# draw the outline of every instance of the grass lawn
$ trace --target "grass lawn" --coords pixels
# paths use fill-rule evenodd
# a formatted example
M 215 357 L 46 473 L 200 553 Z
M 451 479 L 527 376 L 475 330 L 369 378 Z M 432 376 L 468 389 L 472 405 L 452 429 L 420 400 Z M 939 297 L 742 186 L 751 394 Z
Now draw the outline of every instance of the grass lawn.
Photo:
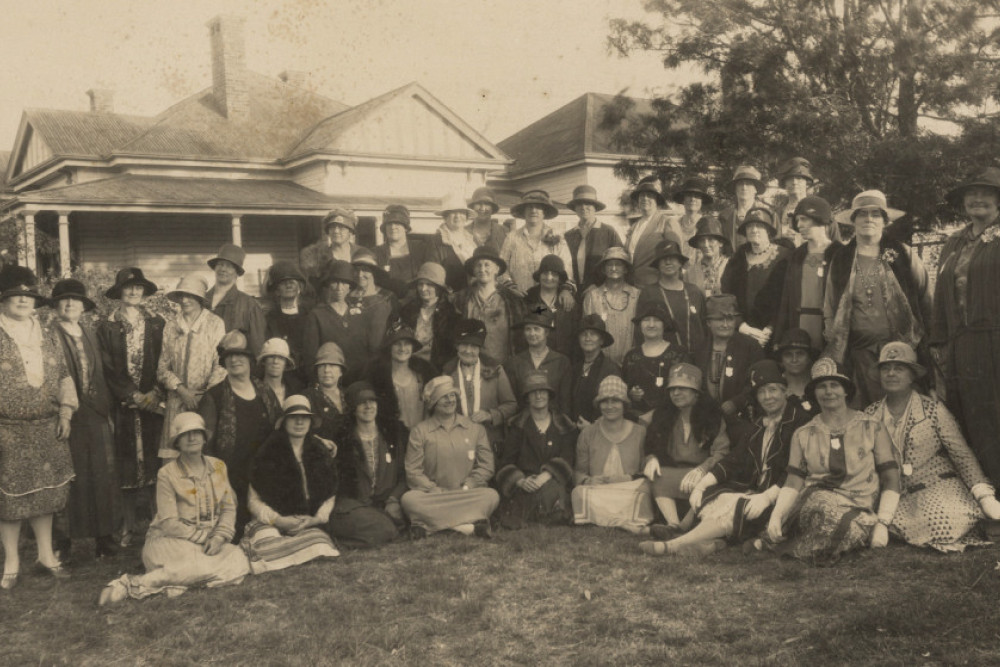
M 349 552 L 338 559 L 248 579 L 240 586 L 99 608 L 95 604 L 102 585 L 121 572 L 141 572 L 140 547 L 131 547 L 111 561 L 87 561 L 87 544 L 78 544 L 72 580 L 56 581 L 43 575 L 23 574 L 16 590 L 0 593 L 0 663 L 7 665 L 188 664 L 192 663 L 325 665 L 616 664 L 997 664 L 1000 660 L 1000 551 L 985 548 L 948 556 L 901 546 L 850 556 L 834 568 L 820 569 L 767 555 L 743 556 L 737 548 L 697 560 L 648 557 L 637 551 L 637 538 L 611 529 L 566 527 L 498 533 L 491 542 L 448 534 L 368 552 Z M 34 559 L 30 545 L 21 554 L 25 565 Z

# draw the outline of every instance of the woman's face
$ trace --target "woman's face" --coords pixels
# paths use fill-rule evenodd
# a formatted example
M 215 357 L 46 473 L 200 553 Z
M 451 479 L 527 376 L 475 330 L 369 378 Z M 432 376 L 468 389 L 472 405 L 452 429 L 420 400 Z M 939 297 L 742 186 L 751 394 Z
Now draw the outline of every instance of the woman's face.
M 264 370 L 266 375 L 271 378 L 278 378 L 282 377 L 287 366 L 287 360 L 280 356 L 273 355 L 265 358 L 264 361 Z
M 355 273 L 358 285 L 362 292 L 367 292 L 370 288 L 374 287 L 374 276 L 373 272 L 366 268 L 356 267 L 356 271 Z
M 606 398 L 600 402 L 599 405 L 602 417 L 610 421 L 616 421 L 621 419 L 624 414 L 624 403 L 620 400 L 616 398 Z
M 539 274 L 539 283 L 542 288 L 548 290 L 557 289 L 560 285 L 560 274 L 553 271 L 544 271 Z
M 722 243 L 719 239 L 711 237 L 704 237 L 699 240 L 699 247 L 701 251 L 706 257 L 714 259 L 721 254 Z
M 603 342 L 601 334 L 597 331 L 592 329 L 587 329 L 580 332 L 579 337 L 579 341 L 581 348 L 584 352 L 594 352 L 601 349 L 602 343 Z
M 774 416 L 784 410 L 787 398 L 787 387 L 779 383 L 769 383 L 757 389 L 756 395 L 757 399 L 767 416 Z
M 311 425 L 312 419 L 310 415 L 300 414 L 293 414 L 284 418 L 283 426 L 285 431 L 290 437 L 297 438 L 301 438 L 308 434 Z
M 745 229 L 746 237 L 749 243 L 753 246 L 755 251 L 759 252 L 767 248 L 770 244 L 770 238 L 767 227 L 761 224 L 755 224 L 751 223 Z
M 371 423 L 375 421 L 378 407 L 377 402 L 373 399 L 368 399 L 359 403 L 355 409 L 355 417 L 359 423 Z
M 625 277 L 627 266 L 625 262 L 621 260 L 613 259 L 603 263 L 603 271 L 606 278 L 614 280 L 621 280 Z
M 910 389 L 914 382 L 915 376 L 911 368 L 906 364 L 899 362 L 888 362 L 880 365 L 879 369 L 881 384 L 884 390 L 888 393 L 901 393 Z
M 459 343 L 457 346 L 458 357 L 461 363 L 468 366 L 474 366 L 477 362 L 479 358 L 480 348 L 476 345 L 468 343 Z
M 74 323 L 78 322 L 84 311 L 84 305 L 81 300 L 73 298 L 62 298 L 56 304 L 56 311 L 58 316 L 62 321 L 67 322 Z
M 811 363 L 811 356 L 808 351 L 800 348 L 789 348 L 782 351 L 781 356 L 781 365 L 783 369 L 787 374 L 799 376 L 807 373 Z
M 492 205 L 487 202 L 481 201 L 473 204 L 470 207 L 476 214 L 477 219 L 489 219 L 493 213 Z
M 9 297 L 3 301 L 3 310 L 4 314 L 13 319 L 21 321 L 30 317 L 33 313 L 35 309 L 35 298 L 28 296 L 16 295 Z
M 528 397 L 529 405 L 533 408 L 540 410 L 547 409 L 549 405 L 550 396 L 548 390 L 544 389 L 540 389 L 529 392 Z
M 225 361 L 224 366 L 230 377 L 241 379 L 248 377 L 251 369 L 250 359 L 242 354 L 230 354 Z
M 815 387 L 815 392 L 817 400 L 823 411 L 840 409 L 846 405 L 846 391 L 843 385 L 837 380 L 830 379 L 818 383 Z
M 182 434 L 177 438 L 176 443 L 177 448 L 182 454 L 193 455 L 197 455 L 201 453 L 206 441 L 205 432 L 200 430 L 193 430 Z
M 533 204 L 529 204 L 524 207 L 524 217 L 526 225 L 535 226 L 541 225 L 544 220 L 544 209 L 540 206 Z
M 141 305 L 143 301 L 145 292 L 143 286 L 138 284 L 128 284 L 122 288 L 122 302 L 127 306 L 131 306 L 135 307 Z
M 636 197 L 636 204 L 639 211 L 644 217 L 650 215 L 656 211 L 658 207 L 656 198 L 652 194 L 646 193 L 642 193 Z
M 332 224 L 329 228 L 327 233 L 332 244 L 336 246 L 341 246 L 350 242 L 351 230 L 344 225 L 340 224 Z M 343 220 L 343 218 L 335 218 L 335 220 Z
M 216 284 L 223 286 L 228 286 L 234 284 L 238 276 L 238 271 L 236 265 L 226 260 L 217 260 L 213 268 L 216 279 Z
M 726 340 L 732 337 L 736 330 L 738 318 L 733 315 L 722 315 L 707 319 L 707 325 L 714 339 Z
M 581 223 L 587 224 L 595 222 L 597 210 L 595 205 L 591 203 L 579 203 L 573 208 Z
M 191 316 L 200 313 L 202 309 L 202 305 L 200 301 L 193 296 L 185 295 L 180 295 L 180 305 L 182 313 L 186 316 Z
M 694 214 L 701 211 L 703 203 L 701 196 L 691 193 L 686 193 L 684 197 L 683 205 L 687 214 Z
M 524 333 L 525 339 L 529 347 L 536 347 L 546 344 L 547 340 L 547 329 L 541 326 L 529 324 L 524 327 Z
M 682 263 L 680 259 L 676 257 L 668 257 L 658 260 L 657 267 L 661 277 L 673 279 L 678 277 L 680 274 Z
M 753 201 L 757 193 L 756 186 L 753 182 L 746 180 L 740 180 L 735 183 L 734 189 L 737 199 L 743 202 Z
M 664 332 L 664 323 L 659 317 L 653 316 L 646 316 L 640 322 L 640 329 L 644 339 L 648 341 L 653 340 L 662 340 Z
M 438 289 L 435 285 L 422 281 L 417 284 L 416 288 L 418 295 L 421 300 L 422 304 L 429 306 L 436 304 L 439 298 Z
M 406 363 L 412 357 L 413 351 L 413 343 L 409 340 L 398 340 L 391 345 L 390 352 L 392 360 L 401 363 Z
M 337 364 L 321 364 L 316 366 L 317 378 L 320 385 L 325 388 L 333 388 L 338 386 L 342 373 L 342 367 Z
M 688 387 L 673 387 L 669 389 L 669 396 L 673 404 L 678 408 L 684 408 L 693 407 L 697 400 L 698 396 L 698 392 Z
M 495 282 L 499 269 L 498 265 L 491 260 L 487 259 L 478 259 L 473 266 L 473 275 L 480 284 L 489 284 Z
M 791 194 L 793 195 L 796 200 L 804 198 L 808 193 L 809 180 L 802 176 L 789 176 L 783 182 L 783 188 Z
M 301 285 L 296 279 L 287 279 L 280 282 L 277 287 L 277 293 L 279 298 L 284 299 L 296 299 L 301 293 Z
M 345 301 L 352 288 L 351 283 L 340 281 L 332 281 L 327 288 L 327 296 L 330 303 L 337 303 Z
M 974 186 L 967 189 L 963 197 L 963 202 L 966 213 L 971 217 L 985 219 L 994 219 L 1000 212 L 1000 192 L 993 188 Z
M 440 417 L 449 417 L 455 414 L 457 407 L 457 395 L 454 393 L 449 393 L 436 402 L 433 410 L 434 414 Z
M 881 239 L 885 224 L 885 218 L 881 209 L 876 206 L 860 208 L 854 214 L 852 220 L 856 235 L 864 237 L 872 242 L 877 241 Z
M 468 221 L 468 214 L 464 211 L 457 210 L 445 212 L 444 219 L 446 226 L 452 231 L 457 231 L 463 227 Z
M 397 223 L 388 223 L 385 227 L 385 232 L 386 240 L 391 243 L 396 243 L 402 241 L 406 238 L 406 228 L 403 224 Z

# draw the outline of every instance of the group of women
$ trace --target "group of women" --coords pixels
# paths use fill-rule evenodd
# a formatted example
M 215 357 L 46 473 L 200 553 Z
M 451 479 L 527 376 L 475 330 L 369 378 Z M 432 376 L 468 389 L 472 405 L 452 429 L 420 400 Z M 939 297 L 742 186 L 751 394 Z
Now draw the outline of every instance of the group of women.
M 353 248 L 350 263 L 332 253 L 311 282 L 290 262 L 271 267 L 266 339 L 258 348 L 239 330 L 226 331 L 200 276 L 187 275 L 166 295 L 177 309 L 168 322 L 145 307 L 158 288 L 136 266 L 123 269 L 105 295 L 114 307 L 92 327 L 85 314 L 97 307 L 80 281 L 61 279 L 45 298 L 28 269 L 7 265 L 0 274 L 0 534 L 5 554 L 2 589 L 15 588 L 22 570 L 17 543 L 23 519 L 34 528 L 40 570 L 64 579 L 72 539 L 93 538 L 98 558 L 136 539 L 142 507 L 152 515 L 142 552 L 146 573 L 124 575 L 103 589 L 101 603 L 239 582 L 245 577 L 339 555 L 339 548 L 365 548 L 444 531 L 484 537 L 531 523 L 613 525 L 645 538 L 639 546 L 649 554 L 707 553 L 736 542 L 825 564 L 862 545 L 884 546 L 890 537 L 947 551 L 985 542 L 982 520 L 1000 520 L 995 484 L 1000 480 L 1000 369 L 992 360 L 1000 344 L 1000 170 L 990 168 L 947 195 L 970 219 L 944 246 L 933 300 L 921 260 L 907 245 L 885 238 L 884 227 L 898 215 L 879 191 L 862 192 L 837 219 L 820 196 L 800 198 L 790 219 L 801 246 L 779 237 L 776 215 L 764 205 L 752 205 L 730 233 L 703 212 L 712 201 L 700 179 L 690 179 L 678 195 L 687 217 L 664 221 L 656 212 L 665 198 L 646 181 L 633 193 L 644 214 L 621 244 L 612 230 L 595 228 L 596 192 L 582 185 L 572 200 L 581 226 L 560 237 L 545 223 L 558 212 L 544 191 L 532 191 L 511 211 L 526 224 L 511 233 L 490 218 L 500 208 L 487 188 L 470 201 L 446 201 L 440 233 L 427 244 L 409 238 L 409 212 L 396 204 L 386 209 L 379 249 Z M 755 169 L 739 168 L 734 188 L 745 196 L 760 178 Z M 344 225 L 340 209 L 330 226 Z

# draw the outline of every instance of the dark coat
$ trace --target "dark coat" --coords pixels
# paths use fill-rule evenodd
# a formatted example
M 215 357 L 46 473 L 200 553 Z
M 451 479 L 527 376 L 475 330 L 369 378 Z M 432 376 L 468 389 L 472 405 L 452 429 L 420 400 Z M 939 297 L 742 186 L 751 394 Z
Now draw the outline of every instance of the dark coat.
M 774 297 L 766 293 L 766 288 L 762 286 L 756 294 L 749 295 L 747 285 L 747 278 L 750 267 L 747 258 L 750 244 L 746 243 L 737 249 L 727 264 L 721 279 L 721 288 L 724 293 L 732 294 L 737 297 L 738 306 L 744 320 L 753 327 L 762 328 L 770 324 L 768 310 L 774 311 L 775 307 L 768 302 Z M 787 245 L 785 239 L 776 239 L 771 242 L 778 247 L 778 254 L 770 269 L 771 274 L 792 250 Z
M 562 308 L 559 303 L 559 296 L 557 296 L 554 310 L 543 302 L 540 296 L 541 288 L 538 284 L 528 289 L 525 298 L 525 304 L 527 312 L 544 312 L 551 309 L 554 319 L 555 328 L 548 336 L 549 344 L 552 349 L 572 359 L 580 354 L 577 339 L 578 334 L 577 325 L 581 316 L 581 310 L 579 304 L 574 304 L 573 308 L 568 310 Z
M 334 404 L 327 399 L 321 388 L 316 384 L 300 392 L 309 399 L 313 413 L 321 418 L 321 425 L 314 430 L 316 434 L 323 438 L 335 441 L 343 426 L 346 416 L 336 408 Z
M 504 367 L 515 396 L 522 409 L 526 408 L 527 404 L 523 391 L 526 378 L 531 372 L 540 371 L 546 373 L 550 385 L 556 394 L 552 402 L 553 408 L 568 414 L 571 403 L 571 365 L 568 357 L 550 348 L 539 368 L 535 369 L 529 352 L 525 350 L 510 358 L 505 362 Z
M 596 270 L 596 266 L 607 249 L 622 246 L 622 242 L 617 232 L 611 227 L 604 223 L 597 222 L 591 227 L 585 239 L 579 226 L 569 229 L 564 235 L 572 262 L 570 269 L 570 277 L 577 285 L 578 293 L 582 294 L 585 289 L 599 280 Z M 585 243 L 584 267 L 578 266 L 578 253 L 581 242 Z
M 393 497 L 398 500 L 407 489 L 404 464 L 405 449 L 409 436 L 408 428 L 397 420 L 388 420 L 380 418 L 377 423 L 378 429 L 385 443 L 387 456 L 376 456 L 376 480 L 371 479 L 363 446 L 357 435 L 353 420 L 344 420 L 343 427 L 336 439 L 338 445 L 337 462 L 340 480 L 338 493 L 340 498 L 351 498 L 365 505 L 374 505 L 383 509 L 388 498 Z
M 443 242 L 439 233 L 435 233 L 431 238 L 428 245 L 427 261 L 432 261 L 442 265 L 445 270 L 446 276 L 445 280 L 446 284 L 454 293 L 467 288 L 469 276 L 462 261 L 457 255 L 452 247 Z
M 392 361 L 385 352 L 369 362 L 364 373 L 364 378 L 370 382 L 376 394 L 379 408 L 378 414 L 387 419 L 396 420 L 400 418 L 401 412 L 392 379 Z M 438 373 L 431 363 L 420 357 L 411 356 L 408 365 L 423 385 L 435 377 Z
M 431 347 L 430 360 L 436 371 L 441 371 L 447 362 L 456 357 L 456 336 L 457 324 L 460 318 L 456 309 L 446 298 L 440 298 L 431 319 L 433 338 Z M 421 308 L 419 298 L 406 303 L 401 307 L 400 316 L 403 322 L 409 327 L 415 331 Z
M 505 304 L 509 326 L 513 327 L 524 319 L 526 312 L 525 302 L 519 295 L 507 288 L 497 285 L 497 291 Z M 453 303 L 460 318 L 468 317 L 468 302 L 471 296 L 471 289 L 464 289 L 454 294 Z M 519 330 L 512 330 L 508 338 L 508 359 L 518 352 L 526 348 L 523 332 Z
M 723 403 L 730 400 L 736 400 L 747 388 L 749 377 L 749 369 L 752 364 L 764 358 L 764 353 L 760 345 L 752 338 L 736 331 L 727 343 L 723 369 L 719 385 L 719 400 Z M 703 386 L 707 392 L 713 350 L 710 339 L 695 358 L 695 364 L 703 371 Z
M 211 308 L 215 287 L 208 290 L 205 299 L 206 307 L 223 320 L 227 332 L 236 329 L 242 330 L 246 334 L 249 346 L 255 355 L 259 352 L 265 340 L 266 324 L 263 310 L 255 298 L 241 291 L 234 284 L 214 308 Z
M 378 245 L 373 251 L 378 265 L 388 273 L 383 286 L 393 292 L 401 300 L 406 294 L 409 288 L 409 284 L 415 276 L 421 265 L 429 261 L 433 261 L 428 244 L 419 239 L 408 237 L 407 242 L 412 275 L 400 275 L 391 270 L 391 251 L 388 244 Z
M 100 415 L 106 417 L 110 415 L 111 397 L 104 375 L 103 358 L 96 334 L 86 326 L 81 325 L 83 345 L 87 363 L 91 372 L 89 391 L 82 391 L 82 378 L 77 349 L 70 336 L 56 323 L 52 324 L 62 345 L 67 367 L 74 383 L 81 408 L 88 408 Z
M 800 322 L 802 295 L 801 291 L 803 268 L 809 253 L 808 244 L 803 244 L 777 263 L 768 278 L 768 282 L 758 295 L 756 303 L 763 321 L 772 326 L 771 346 L 780 339 L 787 330 L 800 327 Z M 842 245 L 833 241 L 824 252 L 823 271 L 827 271 L 834 255 Z M 822 316 L 822 305 L 818 314 Z
M 600 409 L 592 403 L 596 397 L 600 383 L 604 378 L 613 375 L 621 377 L 621 366 L 605 355 L 602 349 L 598 354 L 587 375 L 583 375 L 583 362 L 582 358 L 574 362 L 572 366 L 572 394 L 571 409 L 569 415 L 574 421 L 581 417 L 592 423 L 601 416 Z
M 497 484 L 504 498 L 511 496 L 519 480 L 546 471 L 568 490 L 572 485 L 576 443 L 578 432 L 573 423 L 563 414 L 552 411 L 545 447 L 533 447 L 526 436 L 526 429 L 536 429 L 529 410 L 524 410 L 511 419 L 508 425 L 507 435 L 500 453 L 497 476 Z
M 301 515 L 315 515 L 322 504 L 337 494 L 339 482 L 336 463 L 327 448 L 313 435 L 306 436 L 303 444 L 301 469 L 295 458 L 287 433 L 283 430 L 277 430 L 269 436 L 258 451 L 252 463 L 250 474 L 250 484 L 265 504 L 282 516 Z M 300 470 L 304 469 L 308 499 L 305 494 Z

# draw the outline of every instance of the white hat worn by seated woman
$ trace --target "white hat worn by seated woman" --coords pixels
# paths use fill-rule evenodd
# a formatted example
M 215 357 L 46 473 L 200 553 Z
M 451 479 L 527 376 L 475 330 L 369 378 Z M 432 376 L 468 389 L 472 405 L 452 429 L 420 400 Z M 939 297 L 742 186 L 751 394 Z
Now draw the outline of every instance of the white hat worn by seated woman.
M 200 431 L 208 438 L 207 428 L 201 415 L 195 412 L 181 412 L 174 416 L 170 425 L 169 446 L 176 449 L 176 443 L 179 437 L 187 433 L 194 431 Z
M 428 412 L 432 411 L 437 402 L 449 394 L 458 396 L 458 391 L 451 376 L 440 376 L 432 379 L 425 385 L 423 393 L 423 399 Z

